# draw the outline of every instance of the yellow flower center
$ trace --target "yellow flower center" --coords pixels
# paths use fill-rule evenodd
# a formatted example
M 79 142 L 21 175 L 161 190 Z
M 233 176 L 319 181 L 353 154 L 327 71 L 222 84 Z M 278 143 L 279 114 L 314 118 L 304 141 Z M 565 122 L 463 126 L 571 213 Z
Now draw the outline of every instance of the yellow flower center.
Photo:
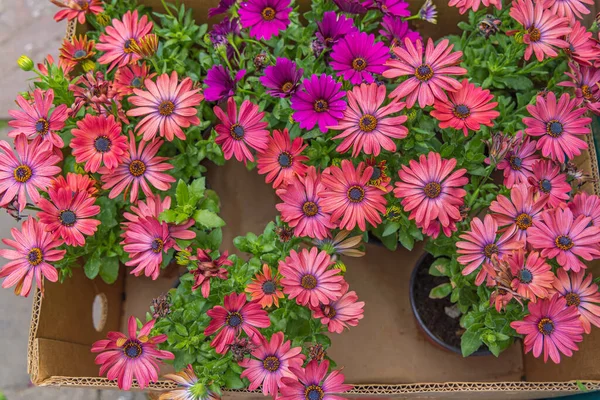
M 308 201 L 303 204 L 302 209 L 305 215 L 310 217 L 315 216 L 318 212 L 318 207 L 315 202 Z
M 521 213 L 523 214 L 518 215 L 515 221 L 518 228 L 522 230 L 525 230 L 532 226 L 532 220 L 531 216 L 525 213 Z
M 352 62 L 352 68 L 357 71 L 362 71 L 367 67 L 367 63 L 365 59 L 361 57 L 357 57 L 359 58 L 355 58 Z
M 307 274 L 302 277 L 301 282 L 301 286 L 305 289 L 310 289 L 308 290 L 314 289 L 317 285 L 317 281 L 315 277 L 313 275 Z
M 541 33 L 539 29 L 532 25 L 528 30 L 529 37 L 531 42 L 536 42 L 540 40 L 541 38 Z
M 264 20 L 266 21 L 270 21 L 274 19 L 275 19 L 276 13 L 276 11 L 271 7 L 266 7 L 262 10 L 261 14 Z
M 441 186 L 439 183 L 435 182 L 431 182 L 427 184 L 426 184 L 424 188 L 425 195 L 430 198 L 436 198 L 440 195 L 441 191 Z
M 359 126 L 362 131 L 366 132 L 370 132 L 377 128 L 377 120 L 374 116 L 369 114 L 365 114 L 360 118 L 359 122 Z
M 415 77 L 421 81 L 426 81 L 430 80 L 433 76 L 434 74 L 432 68 L 427 64 L 423 64 L 421 65 L 415 69 Z
M 135 160 L 130 163 L 129 168 L 130 173 L 134 176 L 137 177 L 141 176 L 145 173 L 146 169 L 146 165 L 140 160 Z
M 280 366 L 280 362 L 278 358 L 274 356 L 267 356 L 263 361 L 263 366 L 267 371 L 274 372 L 278 370 Z
M 159 113 L 164 116 L 168 116 L 172 114 L 174 112 L 175 106 L 173 102 L 169 100 L 167 100 L 162 102 L 159 106 Z
M 554 324 L 552 320 L 548 318 L 542 318 L 538 323 L 538 329 L 540 333 L 546 336 L 551 334 L 554 330 Z
M 36 247 L 37 248 L 32 248 L 29 252 L 27 256 L 27 258 L 29 262 L 32 266 L 36 266 L 40 264 L 43 260 L 43 257 L 41 249 Z
M 569 236 L 563 235 L 559 235 L 555 240 L 555 245 L 560 249 L 564 251 L 567 251 L 571 249 L 574 245 L 573 241 L 572 240 Z
M 26 165 L 20 165 L 15 169 L 13 173 L 15 180 L 21 183 L 24 183 L 28 181 L 32 176 L 32 171 L 30 167 Z

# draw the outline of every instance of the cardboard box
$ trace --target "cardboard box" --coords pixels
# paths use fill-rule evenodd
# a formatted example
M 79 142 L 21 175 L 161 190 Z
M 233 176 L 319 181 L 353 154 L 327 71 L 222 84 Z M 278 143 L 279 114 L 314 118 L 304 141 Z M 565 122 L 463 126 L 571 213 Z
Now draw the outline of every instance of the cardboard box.
M 434 347 L 418 330 L 409 303 L 409 277 L 414 264 L 422 252 L 422 246 L 418 246 L 411 252 L 400 250 L 394 252 L 367 244 L 367 256 L 357 259 L 347 259 L 347 280 L 362 300 L 366 302 L 364 318 L 359 325 L 340 335 L 333 335 L 329 353 L 344 370 L 347 382 L 356 385 L 350 395 L 354 397 L 424 397 L 505 399 L 546 398 L 578 392 L 581 384 L 590 390 L 600 389 L 600 364 L 596 355 L 600 350 L 600 329 L 593 329 L 572 358 L 564 358 L 560 365 L 546 364 L 529 356 L 523 356 L 520 344 L 516 344 L 499 356 L 465 357 Z M 127 268 L 122 268 L 120 277 L 114 285 L 107 285 L 99 279 L 88 280 L 80 269 L 75 269 L 73 277 L 62 284 L 47 283 L 45 297 L 37 290 L 34 300 L 28 350 L 28 370 L 34 384 L 44 386 L 75 386 L 116 388 L 116 383 L 98 376 L 98 367 L 90 350 L 92 343 L 105 337 L 108 331 L 124 331 L 127 316 L 134 315 L 143 319 L 152 299 L 171 288 L 176 281 L 178 274 L 164 274 L 155 281 L 130 275 Z M 247 171 L 241 163 L 230 161 L 225 166 L 211 169 L 208 174 L 208 182 L 221 198 L 223 219 L 228 223 L 223 232 L 223 249 L 233 250 L 232 239 L 247 232 L 262 232 L 265 225 L 275 217 L 277 199 L 272 189 L 256 171 Z M 585 185 L 588 192 L 600 194 L 598 167 L 594 143 L 591 134 L 588 138 L 589 151 L 577 159 L 578 165 L 596 179 L 596 183 Z M 425 35 L 439 36 L 439 28 L 456 25 L 457 11 L 439 5 L 441 18 L 447 25 L 439 25 Z M 194 6 L 197 20 L 202 20 L 216 0 L 208 2 L 187 0 L 185 4 Z M 105 303 L 100 316 L 105 323 L 98 331 L 92 320 L 92 308 L 96 296 Z M 225 392 L 225 397 L 262 398 L 260 394 L 242 390 Z M 170 382 L 160 381 L 150 386 L 151 391 L 175 387 Z M 600 262 L 590 268 L 600 273 Z M 160 4 L 160 1 L 148 0 L 144 4 Z M 71 25 L 68 32 L 72 35 L 75 27 Z

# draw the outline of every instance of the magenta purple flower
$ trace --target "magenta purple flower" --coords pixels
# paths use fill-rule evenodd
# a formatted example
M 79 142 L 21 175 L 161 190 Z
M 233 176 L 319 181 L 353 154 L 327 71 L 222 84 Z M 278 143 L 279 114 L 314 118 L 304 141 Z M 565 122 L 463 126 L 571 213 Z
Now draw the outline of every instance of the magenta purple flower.
M 367 12 L 367 7 L 371 2 L 370 0 L 363 2 L 356 0 L 332 0 L 341 11 L 346 13 L 362 15 Z
M 378 32 L 389 41 L 390 47 L 403 47 L 405 38 L 408 38 L 414 45 L 417 40 L 423 39 L 419 33 L 410 29 L 409 24 L 400 17 L 388 16 L 387 15 L 383 17 L 381 27 L 384 28 Z
M 343 15 L 338 16 L 334 11 L 329 11 L 324 13 L 322 21 L 317 22 L 317 30 L 315 34 L 320 43 L 326 47 L 330 48 L 346 35 L 358 31 L 354 24 L 354 20 Z
M 359 84 L 363 82 L 370 83 L 374 81 L 373 74 L 382 74 L 386 69 L 385 63 L 389 57 L 389 49 L 381 42 L 376 42 L 374 35 L 361 32 L 347 35 L 342 39 L 333 47 L 331 55 L 332 60 L 331 65 L 338 75 L 355 85 Z
M 375 0 L 375 4 L 385 15 L 389 15 L 401 17 L 409 17 L 412 13 L 408 10 L 409 4 L 403 0 Z
M 215 65 L 207 72 L 207 76 L 204 82 L 207 86 L 207 87 L 204 91 L 205 100 L 210 101 L 222 101 L 234 95 L 237 82 L 241 80 L 245 74 L 246 70 L 241 70 L 237 72 L 234 78 L 232 78 L 228 69 L 220 65 Z
M 283 98 L 291 96 L 296 90 L 302 77 L 303 69 L 297 67 L 295 63 L 288 59 L 284 58 L 278 58 L 275 65 L 267 67 L 264 72 L 264 76 L 260 77 L 260 82 L 268 89 L 267 93 L 271 95 Z
M 337 82 L 331 76 L 324 74 L 319 75 L 313 75 L 302 82 L 303 89 L 296 92 L 291 99 L 291 108 L 296 111 L 293 115 L 294 120 L 298 121 L 301 128 L 311 130 L 318 124 L 319 128 L 323 133 L 327 132 L 329 126 L 337 125 L 339 119 L 343 118 L 347 103 L 341 99 L 345 96 L 345 92 L 341 90 L 342 84 Z
M 279 31 L 285 30 L 290 23 L 289 16 L 292 9 L 289 5 L 291 0 L 249 0 L 241 3 L 239 13 L 243 28 L 250 28 L 249 33 L 252 38 L 269 40 L 273 36 L 278 36 Z
M 226 46 L 226 52 L 228 59 L 233 59 L 235 49 L 229 42 L 229 38 L 240 36 L 241 28 L 238 18 L 233 18 L 225 17 L 220 23 L 213 25 L 213 26 L 209 34 L 209 38 L 215 47 L 220 46 Z M 238 48 L 239 52 L 243 51 L 245 44 L 243 42 Z
M 223 14 L 229 11 L 229 10 L 236 2 L 236 0 L 220 0 L 218 6 L 215 8 L 210 8 L 208 11 L 208 17 L 210 18 L 217 15 Z

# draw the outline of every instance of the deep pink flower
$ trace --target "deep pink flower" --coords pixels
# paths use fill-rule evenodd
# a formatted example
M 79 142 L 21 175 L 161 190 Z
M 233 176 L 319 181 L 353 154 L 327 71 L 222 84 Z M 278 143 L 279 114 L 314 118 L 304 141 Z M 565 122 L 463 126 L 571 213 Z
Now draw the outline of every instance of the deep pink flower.
M 362 32 L 358 32 L 348 34 L 338 41 L 332 48 L 330 66 L 337 72 L 337 76 L 342 76 L 344 80 L 356 85 L 363 82 L 372 83 L 374 80 L 373 74 L 379 75 L 386 70 L 385 62 L 389 57 L 389 49 L 381 42 L 375 40 L 375 35 Z
M 290 0 L 247 0 L 240 4 L 239 14 L 241 23 L 244 28 L 250 28 L 249 35 L 254 38 L 268 40 L 274 36 L 278 36 L 280 31 L 285 30 L 290 23 L 289 15 L 292 10 L 290 6 Z
M 236 0 L 219 0 L 219 2 L 218 6 L 214 8 L 210 8 L 208 11 L 208 17 L 211 18 L 214 16 L 226 13 L 236 2 Z
M 411 13 L 409 9 L 409 3 L 404 0 L 374 0 L 373 6 L 378 8 L 385 16 L 410 17 Z
M 591 5 L 593 8 L 594 0 L 546 0 L 544 7 L 549 9 L 553 14 L 562 17 L 566 17 L 571 23 L 571 25 L 576 22 L 576 18 L 581 19 L 591 12 L 585 4 Z
M 352 230 L 356 225 L 364 232 L 367 228 L 367 222 L 375 227 L 382 222 L 381 214 L 385 214 L 387 201 L 385 197 L 386 192 L 368 184 L 373 173 L 373 167 L 367 167 L 363 161 L 355 168 L 350 160 L 342 160 L 341 167 L 333 166 L 326 169 L 322 175 L 322 182 L 326 189 L 321 194 L 322 199 L 321 203 L 324 211 L 331 214 L 331 222 L 339 222 L 340 229 Z
M 409 166 L 403 165 L 398 174 L 401 180 L 395 184 L 394 195 L 398 198 L 402 198 L 402 205 L 405 211 L 410 212 L 409 219 L 414 219 L 416 223 L 425 228 L 434 220 L 438 219 L 442 227 L 448 227 L 452 221 L 461 220 L 459 207 L 464 204 L 464 199 L 466 192 L 463 188 L 469 181 L 465 174 L 467 169 L 461 169 L 454 171 L 457 163 L 456 159 L 442 159 L 439 153 L 430 152 L 427 156 L 421 154 L 419 161 L 411 160 Z
M 83 61 L 88 60 L 96 54 L 95 49 L 95 42 L 92 40 L 88 40 L 88 37 L 80 34 L 79 37 L 75 36 L 71 39 L 65 39 L 60 49 L 59 62 L 63 70 L 69 72 L 79 65 L 83 64 Z
M 16 103 L 20 106 L 22 110 L 9 110 L 8 113 L 14 120 L 9 121 L 8 124 L 15 129 L 9 132 L 9 137 L 17 137 L 20 133 L 24 133 L 28 139 L 33 139 L 37 136 L 41 136 L 45 142 L 50 142 L 52 146 L 60 148 L 64 147 L 64 142 L 57 132 L 63 129 L 67 118 L 67 106 L 63 104 L 53 109 L 54 92 L 51 88 L 44 92 L 40 89 L 35 89 L 33 93 L 33 102 L 31 103 L 23 98 L 21 95 L 17 96 Z
M 317 360 L 313 360 L 304 368 L 293 368 L 292 371 L 296 375 L 296 379 L 284 377 L 282 381 L 283 386 L 280 389 L 281 395 L 280 400 L 341 400 L 344 398 L 337 395 L 338 394 L 351 390 L 352 386 L 344 383 L 344 376 L 340 370 L 334 370 L 328 376 L 329 364 L 329 360 L 324 360 L 319 363 Z
M 267 312 L 262 309 L 259 303 L 252 302 L 248 303 L 246 297 L 246 293 L 232 293 L 224 297 L 224 306 L 218 305 L 207 311 L 207 315 L 211 317 L 211 320 L 204 332 L 204 336 L 209 336 L 218 331 L 219 331 L 211 343 L 211 346 L 215 348 L 216 352 L 220 354 L 225 354 L 229 345 L 233 343 L 240 333 L 243 330 L 254 343 L 259 343 L 262 335 L 257 328 L 266 328 L 270 326 L 270 321 Z
M 583 117 L 587 110 L 583 107 L 578 108 L 581 104 L 581 100 L 571 99 L 568 93 L 563 93 L 558 102 L 554 93 L 550 91 L 546 97 L 538 96 L 535 105 L 528 105 L 527 110 L 533 116 L 522 119 L 527 128 L 525 132 L 532 136 L 540 136 L 537 143 L 537 149 L 541 151 L 544 157 L 549 157 L 562 163 L 567 159 L 571 159 L 575 156 L 580 155 L 581 151 L 588 148 L 588 144 L 577 136 L 591 133 L 589 127 L 592 118 Z
M 106 339 L 96 341 L 93 345 L 91 351 L 95 353 L 101 353 L 96 356 L 95 363 L 101 366 L 99 374 L 104 375 L 107 371 L 107 379 L 116 380 L 120 389 L 129 391 L 135 378 L 140 388 L 143 389 L 148 386 L 150 382 L 157 382 L 159 367 L 157 361 L 164 359 L 172 360 L 176 357 L 170 352 L 158 349 L 157 345 L 166 341 L 168 337 L 164 334 L 150 337 L 151 331 L 155 324 L 155 320 L 148 321 L 137 333 L 137 325 L 136 318 L 131 316 L 128 321 L 128 335 L 118 332 L 109 332 Z
M 592 218 L 590 223 L 594 226 L 600 226 L 600 199 L 598 196 L 589 194 L 584 192 L 582 192 L 575 195 L 572 201 L 568 203 L 569 206 L 575 218 L 581 215 Z
M 491 259 L 495 254 L 499 259 L 514 250 L 523 247 L 523 243 L 511 239 L 512 233 L 508 231 L 503 233 L 500 238 L 497 238 L 498 232 L 498 226 L 496 221 L 491 215 L 487 214 L 482 222 L 477 216 L 471 220 L 470 227 L 471 229 L 460 235 L 461 240 L 456 243 L 457 251 L 460 255 L 456 260 L 464 266 L 462 273 L 465 276 L 470 274 L 483 264 L 490 265 Z M 481 285 L 488 275 L 485 268 L 481 269 L 476 278 L 476 285 Z
M 136 117 L 145 116 L 136 126 L 137 135 L 143 134 L 143 140 L 148 141 L 152 140 L 158 133 L 168 141 L 172 141 L 175 136 L 182 140 L 187 139 L 182 128 L 188 128 L 192 125 L 197 125 L 201 122 L 197 115 L 197 107 L 204 97 L 199 91 L 201 89 L 193 89 L 193 83 L 190 78 L 186 78 L 178 84 L 178 74 L 174 70 L 171 75 L 163 74 L 158 77 L 156 83 L 147 78 L 144 82 L 147 90 L 133 89 L 134 95 L 127 100 L 136 107 L 128 111 L 127 115 Z
M 446 100 L 435 99 L 434 108 L 430 114 L 440 121 L 439 127 L 443 129 L 450 127 L 458 130 L 462 130 L 464 135 L 468 137 L 468 130 L 479 131 L 481 124 L 492 128 L 494 119 L 501 114 L 497 111 L 493 110 L 499 103 L 491 101 L 495 98 L 489 91 L 468 82 L 465 78 L 461 84 L 461 88 L 455 92 L 449 93 Z
M 141 90 L 146 89 L 144 83 L 146 79 L 153 79 L 156 75 L 156 73 L 150 73 L 150 68 L 145 62 L 139 65 L 133 64 L 124 66 L 117 69 L 114 80 L 114 89 L 118 92 L 121 97 L 133 94 L 133 89 L 139 89 Z
M 509 255 L 506 255 L 503 260 L 507 262 L 513 277 L 511 284 L 511 288 L 521 296 L 528 299 L 533 302 L 548 297 L 549 291 L 552 287 L 555 276 L 545 258 L 541 257 L 538 252 L 529 252 L 525 255 L 525 250 L 522 248 Z
M 568 43 L 559 37 L 567 35 L 572 32 L 567 19 L 559 16 L 555 13 L 546 8 L 546 1 L 522 0 L 513 0 L 509 15 L 524 27 L 525 33 L 523 36 L 523 41 L 527 46 L 525 53 L 525 60 L 529 60 L 533 52 L 540 63 L 545 56 L 552 57 L 557 57 L 558 54 L 555 48 L 564 48 L 568 47 Z
M 351 90 L 347 92 L 348 106 L 344 112 L 344 117 L 334 126 L 329 127 L 334 130 L 344 130 L 332 139 L 344 139 L 335 151 L 343 153 L 352 147 L 352 157 L 356 157 L 362 151 L 367 154 L 379 155 L 382 147 L 387 151 L 395 152 L 397 147 L 392 139 L 404 139 L 408 134 L 408 129 L 402 125 L 407 119 L 406 115 L 389 116 L 398 113 L 404 108 L 405 103 L 394 100 L 385 106 L 382 105 L 386 99 L 386 86 L 373 83 L 356 86 Z
M 288 295 L 289 300 L 294 299 L 300 305 L 309 305 L 313 308 L 318 307 L 320 303 L 327 304 L 340 298 L 342 294 L 341 290 L 344 282 L 343 276 L 339 275 L 339 269 L 327 269 L 334 263 L 326 251 L 319 251 L 317 247 L 313 247 L 309 250 L 305 248 L 298 252 L 291 250 L 290 254 L 285 260 L 279 262 L 279 272 L 282 276 L 281 282 L 283 286 L 283 292 Z
M 130 260 L 124 264 L 130 267 L 135 267 L 130 273 L 139 276 L 143 273 L 154 280 L 158 278 L 160 272 L 160 268 L 163 260 L 162 255 L 175 245 L 174 240 L 170 237 L 167 223 L 160 223 L 157 219 L 151 218 L 141 218 L 136 222 L 128 223 L 122 236 L 124 240 L 121 243 L 124 249 L 129 255 Z
M 600 226 L 590 226 L 591 218 L 581 215 L 575 218 L 568 207 L 559 207 L 543 213 L 541 219 L 535 222 L 533 227 L 528 230 L 528 242 L 536 249 L 540 249 L 542 256 L 550 259 L 555 258 L 559 264 L 566 270 L 577 272 L 587 267 L 579 258 L 589 261 L 600 257 L 600 251 L 598 239 L 600 232 Z
M 220 65 L 214 65 L 207 73 L 204 83 L 208 86 L 204 91 L 205 99 L 207 101 L 217 101 L 219 102 L 235 95 L 236 84 L 243 78 L 246 72 L 244 69 L 240 70 L 235 74 L 234 78 L 232 78 L 228 69 Z
M 262 272 L 257 272 L 251 283 L 247 284 L 245 291 L 250 294 L 252 301 L 257 302 L 264 308 L 269 308 L 273 306 L 279 307 L 279 299 L 284 299 L 284 294 L 280 282 L 281 276 L 277 273 L 273 274 L 269 265 L 265 263 L 262 267 Z
M 282 98 L 290 97 L 297 89 L 303 74 L 303 69 L 297 67 L 296 63 L 286 58 L 277 58 L 276 64 L 265 68 L 264 75 L 259 78 L 261 84 L 267 88 L 266 92 L 272 96 L 276 96 Z
M 206 250 L 198 248 L 196 252 L 196 256 L 190 257 L 190 259 L 197 261 L 197 268 L 190 271 L 194 276 L 195 281 L 191 291 L 197 290 L 200 286 L 202 297 L 207 298 L 210 294 L 210 278 L 228 279 L 228 271 L 225 267 L 232 267 L 234 262 L 228 259 L 228 251 L 224 251 L 218 258 L 214 259 L 210 256 L 211 249 L 206 249 Z
M 537 142 L 524 135 L 522 130 L 516 134 L 516 141 L 512 149 L 507 152 L 505 158 L 498 163 L 497 168 L 504 171 L 504 186 L 510 189 L 517 184 L 527 184 L 530 177 L 533 177 L 533 166 L 540 158 L 536 152 L 536 146 Z
M 540 160 L 533 165 L 533 176 L 529 178 L 528 183 L 533 186 L 534 190 L 542 196 L 548 196 L 548 201 L 547 206 L 554 208 L 565 202 L 570 198 L 571 186 L 567 181 L 567 177 L 565 173 L 560 173 L 560 166 L 551 160 Z
M 296 347 L 292 348 L 290 339 L 284 342 L 284 336 L 283 332 L 278 332 L 273 334 L 270 341 L 265 338 L 261 338 L 259 346 L 251 353 L 254 358 L 246 358 L 238 364 L 245 369 L 240 376 L 242 378 L 248 378 L 250 382 L 249 390 L 255 390 L 262 385 L 262 391 L 265 396 L 270 394 L 275 398 L 277 397 L 281 383 L 281 378 L 286 377 L 292 379 L 297 379 L 294 373 L 290 371 L 290 368 L 301 368 L 306 357 L 302 354 L 302 347 Z
M 27 194 L 36 205 L 40 199 L 39 190 L 46 191 L 52 182 L 52 177 L 60 173 L 61 168 L 54 165 L 62 160 L 48 147 L 42 144 L 42 138 L 38 137 L 29 144 L 25 134 L 19 134 L 14 141 L 15 148 L 14 152 L 8 142 L 0 140 L 0 196 L 0 207 L 7 205 L 16 197 L 18 202 L 20 212 L 24 210 L 27 204 Z
M 518 333 L 525 336 L 524 341 L 525 353 L 532 351 L 535 358 L 544 353 L 544 362 L 547 362 L 549 355 L 553 362 L 558 364 L 562 353 L 570 357 L 578 348 L 576 343 L 582 341 L 584 330 L 580 321 L 577 308 L 568 306 L 564 298 L 556 293 L 552 298 L 528 303 L 529 314 L 521 321 L 515 321 L 510 324 Z
M 389 41 L 390 48 L 398 46 L 402 47 L 406 37 L 414 44 L 419 40 L 423 41 L 421 35 L 416 31 L 411 30 L 408 23 L 399 17 L 384 15 L 381 24 L 382 29 L 378 32 Z
M 338 42 L 342 38 L 348 34 L 351 33 L 357 32 L 357 28 L 354 26 L 354 22 L 352 18 L 349 18 L 342 14 L 338 16 L 335 11 L 328 11 L 324 13 L 321 21 L 317 21 L 317 30 L 315 34 L 317 38 L 323 46 L 330 48 Z
M 574 92 L 576 99 L 582 101 L 588 109 L 597 114 L 600 114 L 600 69 L 590 66 L 584 66 L 574 63 L 569 63 L 571 72 L 566 72 L 564 73 L 572 79 L 556 84 L 559 86 L 574 88 Z
M 591 274 L 585 275 L 585 271 L 581 270 L 576 273 L 572 271 L 568 273 L 562 269 L 558 269 L 556 278 L 553 283 L 554 288 L 553 292 L 560 294 L 566 301 L 567 306 L 573 306 L 577 308 L 580 316 L 579 318 L 586 334 L 590 333 L 592 324 L 600 328 L 600 295 L 597 284 L 593 282 L 593 277 Z
M 324 211 L 321 204 L 322 200 L 321 195 L 325 188 L 321 181 L 321 176 L 316 170 L 314 166 L 308 168 L 305 176 L 300 176 L 293 180 L 286 186 L 277 190 L 277 194 L 284 202 L 276 205 L 277 210 L 281 213 L 281 219 L 294 229 L 294 236 L 301 237 L 307 236 L 312 238 L 323 239 L 330 236 L 330 230 L 336 228 L 335 224 L 331 222 L 331 217 L 330 213 Z
M 273 131 L 273 137 L 269 136 L 268 146 L 266 150 L 258 154 L 257 161 L 258 173 L 267 175 L 265 179 L 267 183 L 273 182 L 273 188 L 285 187 L 297 176 L 304 176 L 308 167 L 303 163 L 309 158 L 301 155 L 302 151 L 306 148 L 307 144 L 304 145 L 302 137 L 298 137 L 291 141 L 287 128 L 282 131 L 276 130 Z
M 195 373 L 191 364 L 188 364 L 186 368 L 174 374 L 165 374 L 163 377 L 174 382 L 178 385 L 176 389 L 164 392 L 158 397 L 158 400 L 221 400 L 221 396 L 215 392 L 206 388 L 203 382 L 199 382 L 199 379 Z M 200 395 L 198 392 L 199 389 Z
M 419 39 L 414 46 L 409 38 L 405 38 L 404 47 L 395 47 L 393 51 L 398 59 L 390 59 L 386 62 L 387 70 L 382 73 L 385 78 L 394 78 L 402 76 L 409 77 L 400 83 L 390 94 L 391 98 L 406 98 L 407 107 L 411 109 L 417 100 L 421 108 L 434 104 L 435 99 L 446 100 L 447 96 L 444 90 L 452 92 L 461 89 L 461 84 L 455 79 L 449 76 L 466 74 L 467 70 L 458 66 L 463 53 L 460 51 L 452 52 L 453 45 L 449 45 L 449 41 L 445 39 L 435 46 L 433 40 L 429 39 L 424 53 L 423 44 Z
M 481 3 L 483 3 L 483 6 L 486 7 L 492 6 L 498 9 L 502 9 L 502 0 L 450 0 L 448 4 L 450 6 L 459 8 L 460 14 L 463 14 L 470 10 L 477 11 Z
M 14 240 L 6 238 L 2 239 L 2 243 L 14 249 L 0 249 L 0 256 L 9 260 L 0 270 L 0 278 L 6 278 L 1 285 L 4 289 L 15 285 L 15 294 L 25 297 L 29 295 L 34 278 L 40 292 L 44 294 L 44 278 L 55 283 L 58 279 L 57 269 L 49 263 L 59 261 L 64 257 L 66 250 L 57 250 L 56 248 L 63 244 L 62 240 L 45 231 L 44 226 L 31 216 L 22 223 L 21 231 L 15 228 L 10 229 Z
M 169 159 L 165 157 L 157 157 L 156 154 L 162 145 L 163 141 L 156 139 L 149 143 L 142 140 L 136 149 L 135 137 L 130 133 L 129 144 L 129 152 L 118 167 L 111 171 L 104 167 L 100 168 L 99 172 L 102 176 L 102 181 L 104 182 L 103 189 L 112 189 L 109 194 L 110 199 L 117 197 L 120 193 L 125 192 L 125 197 L 131 187 L 130 202 L 133 203 L 137 200 L 140 186 L 146 196 L 152 196 L 152 191 L 148 183 L 153 185 L 156 189 L 163 191 L 168 190 L 175 178 L 163 172 L 174 168 L 171 164 L 164 162 Z
M 139 40 L 152 31 L 153 24 L 145 14 L 138 19 L 138 10 L 127 11 L 123 16 L 121 21 L 116 18 L 112 20 L 112 26 L 105 27 L 105 33 L 101 34 L 97 45 L 97 49 L 106 52 L 97 60 L 101 64 L 110 64 L 108 71 L 116 67 L 120 67 L 131 64 L 140 59 L 140 56 L 134 52 L 131 46 L 134 43 L 139 43 Z
M 118 166 L 124 159 L 126 155 L 128 147 L 126 136 L 121 134 L 121 125 L 115 121 L 114 116 L 110 115 L 108 118 L 104 116 L 94 116 L 88 113 L 83 119 L 77 122 L 77 128 L 72 129 L 73 138 L 69 146 L 73 149 L 72 153 L 75 158 L 77 163 L 85 163 L 84 167 L 85 171 L 95 173 L 100 169 L 102 163 L 107 169 L 112 170 Z
M 64 8 L 56 13 L 54 17 L 55 21 L 59 22 L 66 18 L 69 21 L 76 19 L 78 20 L 79 24 L 86 24 L 86 15 L 90 12 L 95 15 L 103 12 L 102 0 L 49 0 L 58 7 Z
M 75 95 L 75 101 L 70 110 L 68 115 L 76 115 L 82 107 L 91 110 L 95 113 L 107 116 L 113 114 L 115 110 L 120 120 L 125 124 L 130 124 L 122 107 L 120 100 L 120 95 L 115 88 L 113 81 L 107 80 L 101 71 L 90 71 L 84 75 L 81 75 L 76 79 L 74 84 L 69 85 L 69 90 Z
M 352 291 L 348 292 L 349 286 L 346 282 L 341 291 L 342 295 L 338 300 L 332 301 L 328 304 L 321 304 L 317 307 L 313 309 L 313 318 L 319 318 L 322 324 L 327 326 L 329 332 L 342 333 L 344 329 L 350 326 L 357 326 L 359 322 L 363 317 L 364 302 L 359 302 L 356 292 Z
M 60 175 L 54 179 L 51 183 L 52 187 L 55 189 L 62 187 L 67 189 L 71 191 L 71 192 L 84 191 L 88 192 L 91 196 L 95 196 L 98 191 L 97 182 L 92 178 L 88 175 L 82 175 L 70 172 L 66 174 L 66 179 L 64 176 Z
M 527 240 L 527 232 L 534 222 L 540 218 L 540 214 L 544 208 L 547 202 L 547 196 L 542 196 L 536 200 L 534 197 L 535 191 L 527 185 L 523 184 L 513 186 L 510 192 L 510 199 L 502 195 L 498 195 L 495 201 L 492 201 L 489 208 L 501 229 L 501 232 L 506 231 L 514 234 L 514 240 L 520 241 L 526 244 Z
M 585 26 L 583 26 L 578 20 L 571 26 L 571 31 L 565 38 L 565 39 L 569 46 L 564 49 L 568 56 L 581 65 L 591 66 L 594 61 L 597 61 L 600 56 L 599 51 L 598 42 L 593 37 L 592 32 L 588 32 Z

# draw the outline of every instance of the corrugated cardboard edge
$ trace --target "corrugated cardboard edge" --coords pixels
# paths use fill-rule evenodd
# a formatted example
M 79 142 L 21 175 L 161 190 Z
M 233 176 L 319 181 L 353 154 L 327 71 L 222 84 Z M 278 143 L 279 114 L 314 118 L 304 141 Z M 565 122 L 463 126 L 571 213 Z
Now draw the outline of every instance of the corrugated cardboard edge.
M 435 383 L 395 384 L 358 384 L 347 394 L 362 395 L 386 395 L 455 392 L 509 392 L 513 391 L 572 392 L 580 392 L 583 386 L 589 391 L 600 390 L 600 381 L 589 381 L 543 382 L 457 382 Z M 116 382 L 100 377 L 77 377 L 55 376 L 44 379 L 39 379 L 39 352 L 36 338 L 43 298 L 41 292 L 36 289 L 33 305 L 28 344 L 28 370 L 32 383 L 39 386 L 65 386 L 84 387 L 117 388 Z M 595 144 L 592 133 L 585 136 L 589 147 L 587 152 L 591 169 L 590 173 L 593 180 L 593 193 L 600 196 L 600 174 Z M 162 391 L 173 389 L 177 386 L 171 381 L 162 380 L 148 385 L 148 390 Z M 71 39 L 75 34 L 76 20 L 68 22 L 66 38 Z M 233 390 L 226 393 L 260 393 L 259 391 Z M 137 383 L 132 386 L 137 389 Z

